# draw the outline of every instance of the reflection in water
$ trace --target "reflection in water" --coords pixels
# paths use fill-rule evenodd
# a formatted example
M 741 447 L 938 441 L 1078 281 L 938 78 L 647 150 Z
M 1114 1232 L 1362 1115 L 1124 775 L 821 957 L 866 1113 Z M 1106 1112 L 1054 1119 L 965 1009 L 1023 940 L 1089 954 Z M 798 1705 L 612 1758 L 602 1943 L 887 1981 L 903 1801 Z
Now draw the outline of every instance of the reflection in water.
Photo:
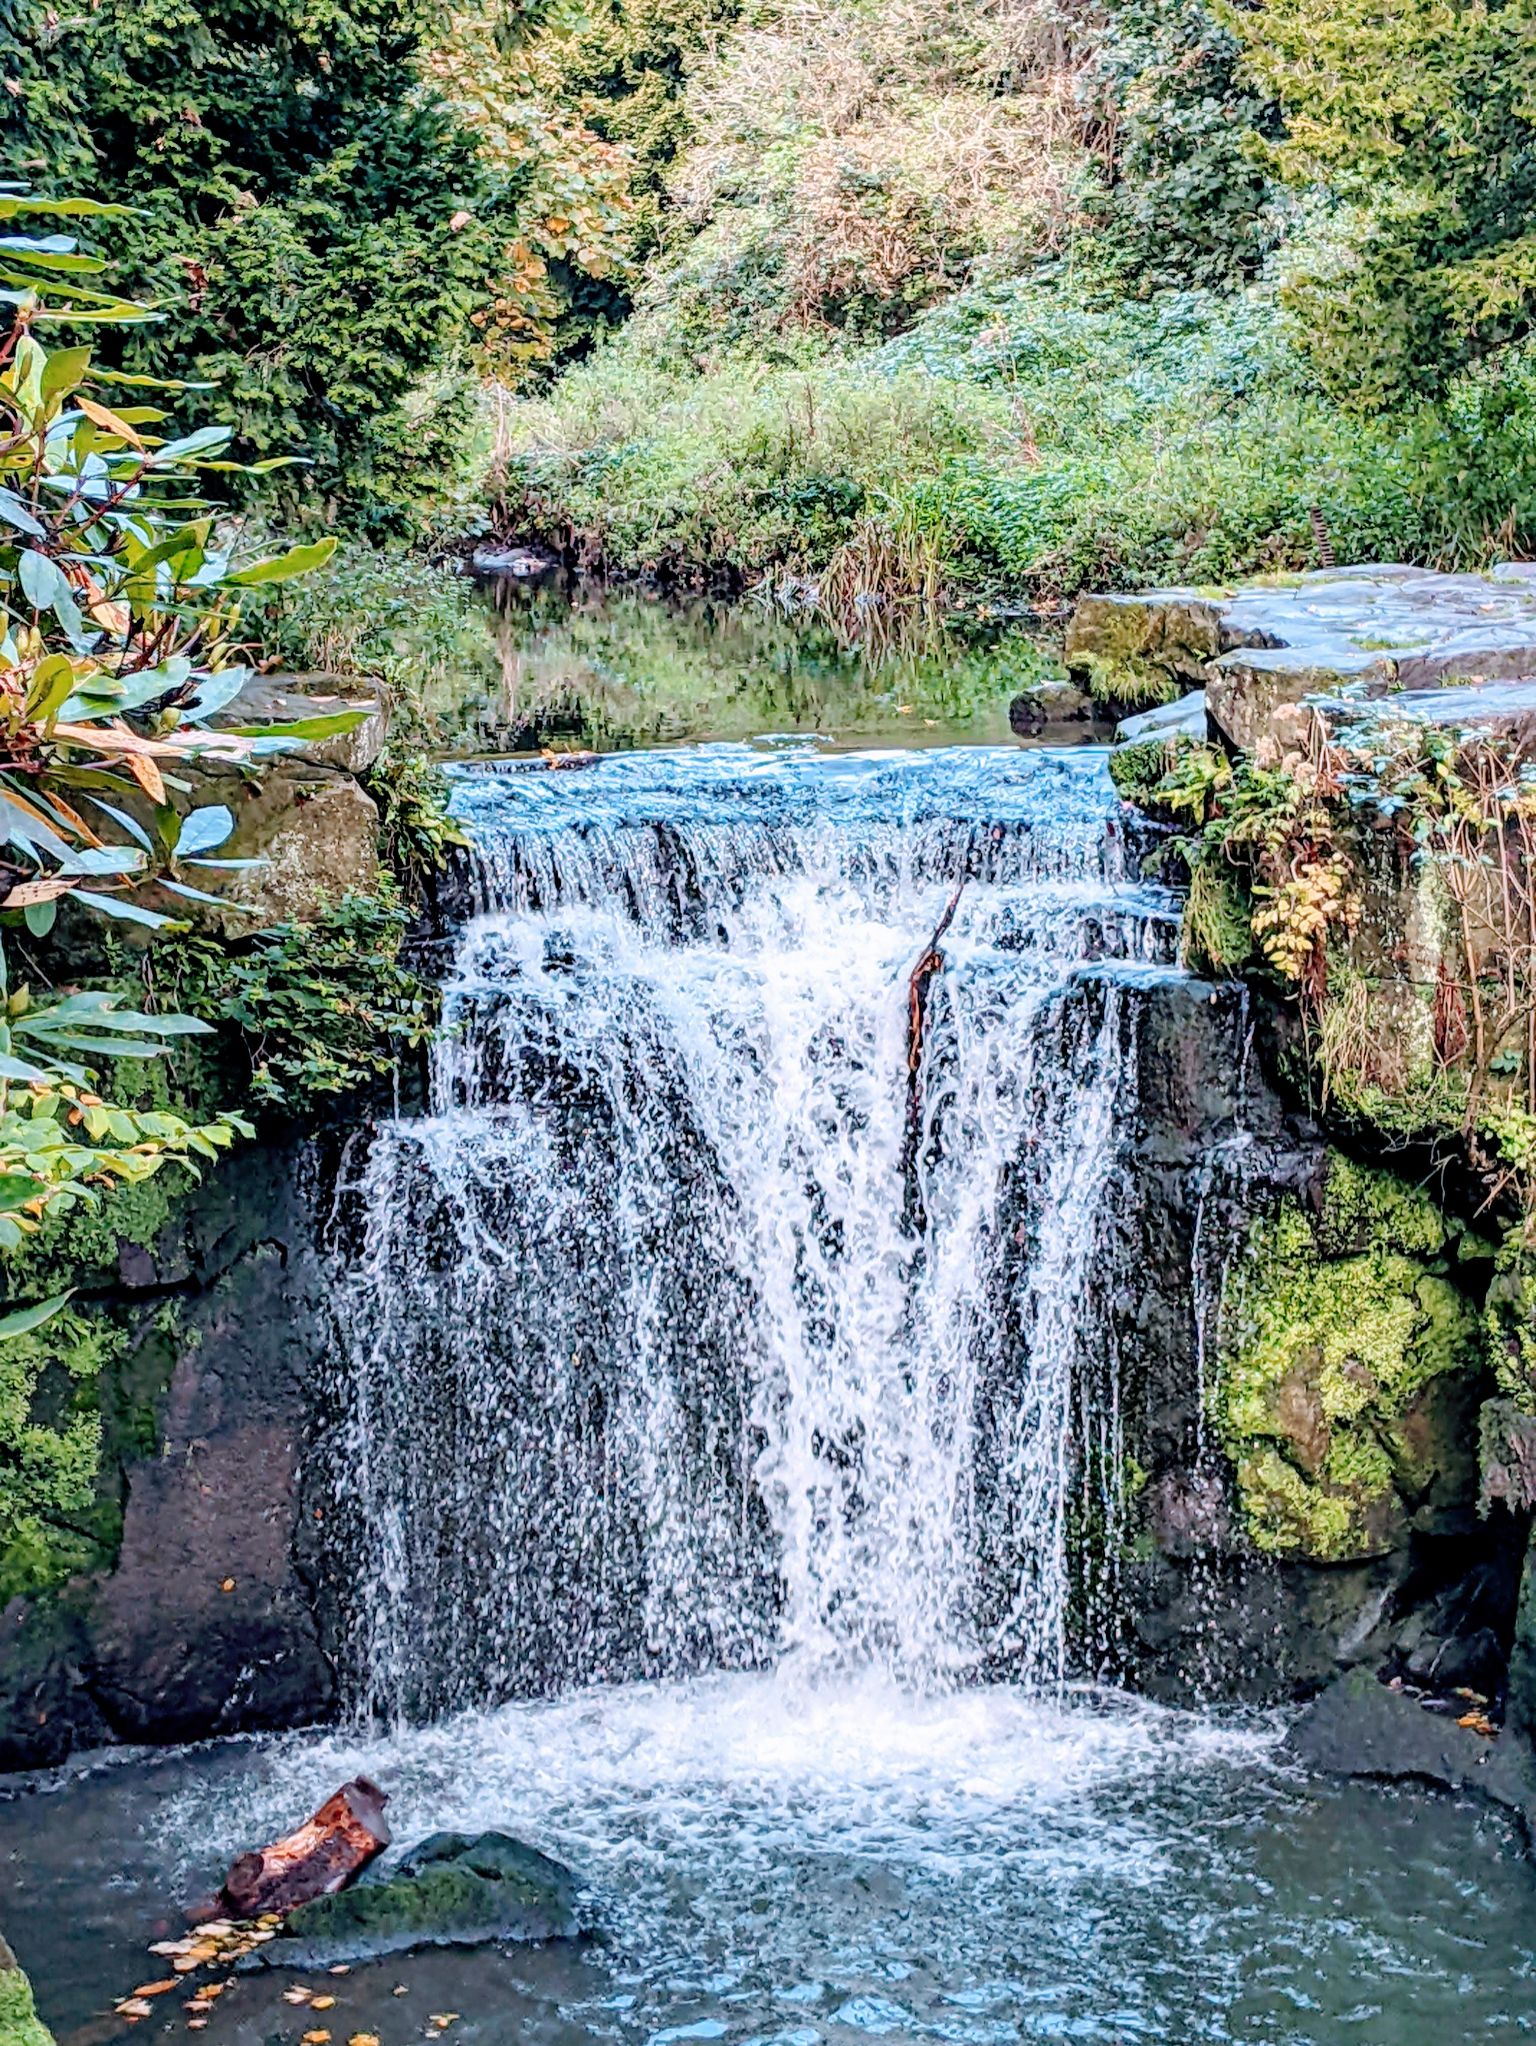
M 538 589 L 505 579 L 485 591 L 488 649 L 468 648 L 465 665 L 430 703 L 448 739 L 464 750 L 517 751 L 552 743 L 615 750 L 701 738 L 744 739 L 775 732 L 815 732 L 831 738 L 890 736 L 910 745 L 966 738 L 989 742 L 1008 740 L 1007 704 L 1020 690 L 1056 669 L 1054 657 L 1040 638 L 1016 627 L 969 639 L 945 635 L 931 651 L 871 664 L 841 645 L 827 628 L 756 602 L 693 601 L 666 604 L 639 591 L 586 586 Z

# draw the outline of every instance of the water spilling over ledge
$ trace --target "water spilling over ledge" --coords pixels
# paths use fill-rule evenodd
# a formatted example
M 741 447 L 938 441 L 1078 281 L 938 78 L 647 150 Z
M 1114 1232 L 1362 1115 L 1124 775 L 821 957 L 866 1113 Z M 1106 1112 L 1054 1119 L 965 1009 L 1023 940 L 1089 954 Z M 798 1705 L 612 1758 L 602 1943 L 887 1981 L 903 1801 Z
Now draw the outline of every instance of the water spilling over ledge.
M 342 1469 L 362 1480 L 336 1507 L 362 1609 L 351 1696 L 379 1710 L 416 1714 L 575 1681 L 791 1662 L 876 1670 L 921 1684 L 976 1668 L 1044 1684 L 1102 1660 L 1125 1477 L 1118 1370 L 1106 1316 L 1114 1219 L 1139 1198 L 1126 1158 L 1142 1118 L 1134 1015 L 1144 990 L 1173 974 L 1174 904 L 1137 879 L 1100 754 L 974 750 L 840 756 L 718 748 L 611 759 L 579 775 L 465 774 L 456 801 L 475 838 L 481 908 L 460 934 L 426 1116 L 384 1125 L 352 1168 L 340 1267 Z M 918 1047 L 911 1032 L 908 977 L 959 887 Z

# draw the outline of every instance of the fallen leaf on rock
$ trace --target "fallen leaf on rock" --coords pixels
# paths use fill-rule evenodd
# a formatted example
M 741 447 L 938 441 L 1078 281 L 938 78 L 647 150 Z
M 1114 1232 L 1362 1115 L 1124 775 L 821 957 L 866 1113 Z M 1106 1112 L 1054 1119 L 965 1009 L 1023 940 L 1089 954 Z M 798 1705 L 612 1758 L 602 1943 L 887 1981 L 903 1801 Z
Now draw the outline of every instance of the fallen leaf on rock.
M 311 2001 L 312 1993 L 309 1989 L 301 1985 L 294 1985 L 282 1992 L 283 2000 L 291 2004 L 306 2004 Z
M 191 1942 L 184 1939 L 177 1941 L 164 1941 L 155 1943 L 148 1948 L 149 1953 L 165 1957 L 183 1954 L 189 1951 Z
M 180 1986 L 174 1976 L 139 1986 L 131 1993 L 134 1999 L 159 1996 Z
M 118 2003 L 115 2007 L 115 2013 L 120 2016 L 135 2019 L 147 2017 L 153 2014 L 153 2006 L 148 2002 L 141 1999 L 129 1998 Z
M 328 1973 L 334 1976 L 341 1976 L 350 1973 L 350 1964 L 341 1963 L 333 1965 L 329 1968 Z
M 195 1954 L 189 1953 L 181 1956 L 174 1960 L 172 1964 L 175 1971 L 180 1974 L 193 1971 L 202 1964 Z
M 206 2028 L 208 2020 L 204 2017 L 194 2017 L 187 2020 L 187 2030 L 192 2031 L 198 2031 Z
M 213 2008 L 212 2002 L 204 1996 L 188 2000 L 182 2008 L 194 2014 L 205 2014 Z
M 409 1993 L 406 1985 L 397 1985 L 391 1993 L 395 1996 L 403 1996 Z
M 446 2030 L 448 2026 L 458 2018 L 459 2014 L 451 2012 L 440 2014 L 431 2014 L 430 2023 L 440 2030 Z
M 332 2036 L 329 2030 L 323 2029 L 318 2029 L 307 2032 L 302 2035 L 302 2046 L 328 2046 Z
M 334 2007 L 336 2000 L 334 1995 L 326 1994 L 313 1996 L 311 2000 L 313 2008 L 318 2011 Z
M 380 2046 L 378 2035 L 362 2032 L 350 2036 L 346 2046 Z

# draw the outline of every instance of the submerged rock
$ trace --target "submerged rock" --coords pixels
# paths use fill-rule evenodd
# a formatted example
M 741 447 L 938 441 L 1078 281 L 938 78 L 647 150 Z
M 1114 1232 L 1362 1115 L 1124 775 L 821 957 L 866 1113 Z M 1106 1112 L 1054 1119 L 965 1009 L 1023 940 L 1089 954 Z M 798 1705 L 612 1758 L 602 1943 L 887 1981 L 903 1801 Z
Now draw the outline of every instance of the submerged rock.
M 1518 1814 L 1529 1832 L 1536 1826 L 1536 1778 L 1520 1748 L 1506 1735 L 1492 1740 L 1443 1711 L 1428 1709 L 1410 1694 L 1381 1683 L 1371 1670 L 1360 1668 L 1341 1677 L 1305 1710 L 1287 1737 L 1287 1750 L 1297 1760 L 1316 1771 L 1377 1780 L 1423 1782 L 1452 1792 L 1477 1794 Z
M 314 1900 L 289 1914 L 283 1935 L 259 1951 L 260 1965 L 294 1969 L 312 1969 L 362 1961 L 426 1946 L 475 1945 L 493 1941 L 525 1943 L 578 1936 L 583 1929 L 577 1910 L 578 1881 L 569 1869 L 525 1844 L 495 1831 L 474 1838 L 454 1833 L 435 1834 L 412 1851 L 391 1876 Z

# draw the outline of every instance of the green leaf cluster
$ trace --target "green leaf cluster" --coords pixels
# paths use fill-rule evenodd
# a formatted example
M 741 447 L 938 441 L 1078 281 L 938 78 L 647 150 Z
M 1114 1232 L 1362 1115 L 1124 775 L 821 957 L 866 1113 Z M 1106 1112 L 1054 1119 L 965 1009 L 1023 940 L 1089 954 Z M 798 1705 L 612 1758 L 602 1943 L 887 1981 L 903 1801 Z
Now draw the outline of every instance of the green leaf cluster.
M 1296 189 L 1323 193 L 1332 204 L 1292 261 L 1288 297 L 1320 370 L 1348 403 L 1381 406 L 1412 395 L 1440 393 L 1459 370 L 1529 332 L 1536 309 L 1536 20 L 1528 0 L 1403 0 L 1385 9 L 1371 0 L 1260 0 L 1224 9 L 1224 20 L 1244 47 L 1246 75 L 1283 107 L 1286 128 L 1267 149 L 1268 163 Z

